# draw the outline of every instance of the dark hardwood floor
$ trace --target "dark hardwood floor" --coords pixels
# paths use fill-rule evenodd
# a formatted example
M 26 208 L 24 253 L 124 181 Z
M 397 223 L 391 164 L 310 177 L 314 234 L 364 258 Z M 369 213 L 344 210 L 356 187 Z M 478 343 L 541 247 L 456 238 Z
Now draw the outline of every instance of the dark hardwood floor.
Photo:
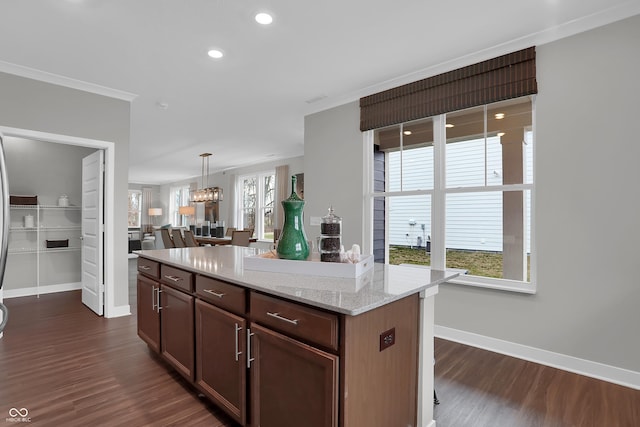
M 640 391 L 492 352 L 436 338 L 435 344 L 436 370 L 436 388 L 441 404 L 435 407 L 436 427 L 494 427 L 498 426 L 531 427 L 592 427 L 640 427 Z
M 4 300 L 10 311 L 10 318 L 4 338 L 0 340 L 0 425 L 25 425 L 8 420 L 10 408 L 26 408 L 32 424 L 42 426 L 198 426 L 226 427 L 235 425 L 224 414 L 199 396 L 192 387 L 150 351 L 136 335 L 136 316 L 111 319 L 100 318 L 82 305 L 79 291 Z M 441 404 L 434 409 L 437 427 L 495 426 L 500 427 L 575 426 L 640 427 L 640 391 L 623 387 L 448 341 L 436 339 L 436 387 Z M 135 259 L 129 261 L 131 306 L 135 313 Z

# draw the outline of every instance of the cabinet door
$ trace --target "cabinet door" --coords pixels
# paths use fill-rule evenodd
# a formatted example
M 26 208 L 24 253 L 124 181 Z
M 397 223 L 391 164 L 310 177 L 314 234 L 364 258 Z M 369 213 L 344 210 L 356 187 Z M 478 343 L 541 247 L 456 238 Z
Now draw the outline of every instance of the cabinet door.
M 160 303 L 161 329 L 161 355 L 184 376 L 190 380 L 194 381 L 194 297 L 171 288 L 165 285 L 161 285 Z
M 251 397 L 251 425 L 263 427 L 281 427 L 290 426 L 323 427 L 337 426 L 338 368 L 338 357 L 252 323 L 249 349 L 247 357 L 254 358 L 250 365 Z
M 139 274 L 137 278 L 137 327 L 138 335 L 156 352 L 160 352 L 160 318 L 157 308 L 159 283 Z
M 196 383 L 205 394 L 215 403 L 221 407 L 241 425 L 245 425 L 246 417 L 246 369 L 245 346 L 246 338 L 245 320 L 224 310 L 202 301 L 196 300 L 195 306 L 196 318 Z

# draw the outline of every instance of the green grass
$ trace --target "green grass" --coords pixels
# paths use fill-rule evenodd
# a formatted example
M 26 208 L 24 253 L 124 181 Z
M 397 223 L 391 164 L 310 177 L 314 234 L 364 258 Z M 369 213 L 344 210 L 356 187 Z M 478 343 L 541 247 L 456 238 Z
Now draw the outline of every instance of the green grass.
M 486 277 L 502 278 L 503 274 L 502 263 L 502 253 L 477 251 L 446 250 L 447 268 L 456 268 L 468 270 L 468 274 Z M 401 246 L 391 246 L 389 250 L 390 259 L 389 264 L 401 264 L 405 263 L 421 265 L 431 265 L 430 255 L 422 248 L 412 248 Z

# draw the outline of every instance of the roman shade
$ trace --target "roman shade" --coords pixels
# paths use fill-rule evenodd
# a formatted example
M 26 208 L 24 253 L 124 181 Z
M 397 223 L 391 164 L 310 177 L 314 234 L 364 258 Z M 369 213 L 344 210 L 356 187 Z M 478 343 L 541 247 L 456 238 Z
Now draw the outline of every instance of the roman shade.
M 361 114 L 360 123 L 360 131 L 366 131 L 458 110 L 537 93 L 535 58 L 535 46 L 411 83 L 361 98 L 360 103 Z

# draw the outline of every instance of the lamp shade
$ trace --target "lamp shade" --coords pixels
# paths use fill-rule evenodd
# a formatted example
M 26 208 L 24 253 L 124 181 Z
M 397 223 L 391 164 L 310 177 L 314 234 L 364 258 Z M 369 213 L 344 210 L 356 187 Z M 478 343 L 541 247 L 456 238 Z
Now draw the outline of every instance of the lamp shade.
M 195 207 L 193 206 L 182 206 L 180 207 L 179 208 L 179 214 L 181 215 L 185 215 L 190 216 L 195 214 Z
M 162 216 L 163 212 L 162 213 L 162 208 L 149 208 L 148 213 L 149 216 Z

